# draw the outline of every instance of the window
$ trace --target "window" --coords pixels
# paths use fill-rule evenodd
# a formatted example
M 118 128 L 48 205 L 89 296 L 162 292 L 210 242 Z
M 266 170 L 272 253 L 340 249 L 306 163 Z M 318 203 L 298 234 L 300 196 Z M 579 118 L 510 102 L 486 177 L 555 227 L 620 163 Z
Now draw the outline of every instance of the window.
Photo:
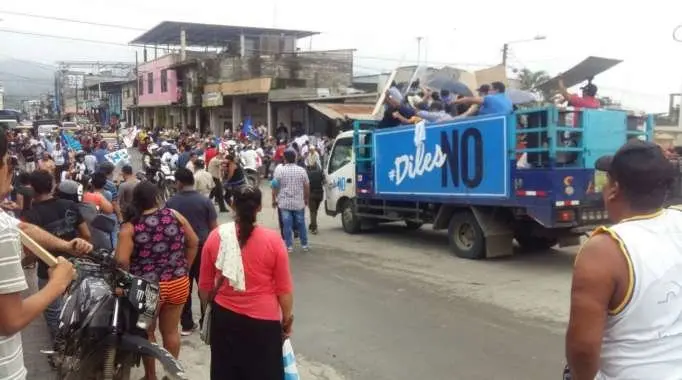
M 161 91 L 162 93 L 167 92 L 168 92 L 168 71 L 167 69 L 163 69 L 161 72 L 161 85 L 160 83 Z
M 154 85 L 153 83 L 154 79 L 153 77 L 153 73 L 148 73 L 147 76 L 147 80 L 148 94 L 152 94 Z
M 329 173 L 332 173 L 338 170 L 342 167 L 351 162 L 352 156 L 352 140 L 354 140 L 350 137 L 337 140 L 333 148 L 333 150 L 330 156 L 330 160 L 328 170 Z
M 144 94 L 143 85 L 144 85 L 144 81 L 143 76 L 139 76 L 138 81 L 138 93 L 140 94 Z

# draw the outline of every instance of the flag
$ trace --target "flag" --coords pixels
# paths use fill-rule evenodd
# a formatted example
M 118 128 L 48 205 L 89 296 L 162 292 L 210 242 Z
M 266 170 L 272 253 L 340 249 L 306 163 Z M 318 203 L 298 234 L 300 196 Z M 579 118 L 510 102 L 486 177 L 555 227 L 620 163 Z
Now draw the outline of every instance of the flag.
M 78 151 L 82 151 L 82 146 L 80 142 L 69 133 L 67 132 L 63 132 L 61 138 L 62 136 L 61 142 L 69 149 L 78 152 Z
M 257 131 L 253 128 L 252 122 L 250 117 L 247 117 L 243 124 L 242 131 L 243 135 L 247 138 L 251 140 L 252 139 L 257 139 L 258 137 Z
M 252 118 L 248 117 L 244 120 L 242 128 L 242 132 L 244 136 L 248 136 L 253 133 L 252 132 L 253 129 L 251 119 Z

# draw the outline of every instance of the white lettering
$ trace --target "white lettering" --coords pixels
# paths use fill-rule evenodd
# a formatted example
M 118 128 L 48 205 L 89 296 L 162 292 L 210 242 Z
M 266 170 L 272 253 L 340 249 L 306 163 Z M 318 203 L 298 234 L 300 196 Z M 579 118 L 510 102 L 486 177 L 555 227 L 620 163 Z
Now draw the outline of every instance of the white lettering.
M 440 145 L 436 144 L 435 149 L 433 153 L 426 153 L 424 143 L 422 142 L 416 145 L 414 155 L 405 154 L 395 158 L 394 163 L 394 180 L 396 185 L 400 185 L 406 178 L 414 179 L 425 174 L 443 166 L 447 160 L 447 156 L 441 149 Z

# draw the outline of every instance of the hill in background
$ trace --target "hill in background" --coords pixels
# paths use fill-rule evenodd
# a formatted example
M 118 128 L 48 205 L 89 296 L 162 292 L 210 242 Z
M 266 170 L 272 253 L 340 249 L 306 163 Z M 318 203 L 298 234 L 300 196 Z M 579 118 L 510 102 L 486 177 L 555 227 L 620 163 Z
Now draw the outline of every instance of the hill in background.
M 0 60 L 0 82 L 4 86 L 5 100 L 5 108 L 20 108 L 22 100 L 34 99 L 39 97 L 42 94 L 54 92 L 54 73 L 57 67 L 36 62 L 14 59 Z

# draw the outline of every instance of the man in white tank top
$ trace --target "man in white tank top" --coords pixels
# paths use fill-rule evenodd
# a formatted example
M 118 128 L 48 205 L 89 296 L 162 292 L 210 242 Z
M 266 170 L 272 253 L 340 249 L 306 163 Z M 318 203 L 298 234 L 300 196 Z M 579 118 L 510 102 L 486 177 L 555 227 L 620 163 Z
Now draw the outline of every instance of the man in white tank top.
M 634 140 L 621 147 L 614 156 L 600 158 L 595 165 L 596 169 L 607 172 L 608 181 L 603 190 L 603 197 L 610 219 L 617 224 L 609 228 L 600 227 L 583 246 L 575 261 L 571 298 L 570 320 L 566 336 L 566 355 L 573 380 L 606 380 L 616 379 L 653 380 L 682 379 L 682 210 L 662 208 L 675 174 L 672 166 L 656 144 Z

